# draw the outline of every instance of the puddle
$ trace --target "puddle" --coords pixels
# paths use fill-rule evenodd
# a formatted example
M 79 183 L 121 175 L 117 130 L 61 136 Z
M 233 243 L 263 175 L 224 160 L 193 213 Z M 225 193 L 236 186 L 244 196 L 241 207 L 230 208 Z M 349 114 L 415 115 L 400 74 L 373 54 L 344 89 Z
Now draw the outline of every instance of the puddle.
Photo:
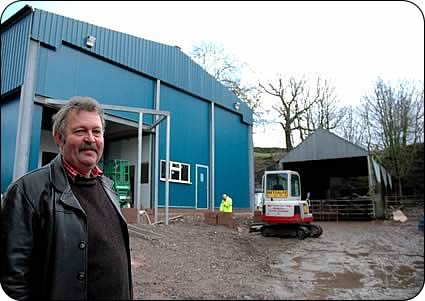
M 381 287 L 404 288 L 410 288 L 418 286 L 423 280 L 423 272 L 421 273 L 415 268 L 405 265 L 401 265 L 395 268 L 386 266 L 383 270 L 379 270 L 375 271 L 375 277 L 381 281 Z
M 348 271 L 338 272 L 333 273 L 325 272 L 316 272 L 316 278 L 314 284 L 320 287 L 332 288 L 336 289 L 340 288 L 341 289 L 347 289 L 362 288 L 363 286 L 361 280 L 364 276 L 360 273 Z
M 325 234 L 318 239 L 307 239 L 301 243 L 295 240 L 285 241 L 285 245 L 270 246 L 271 251 L 273 277 L 279 278 L 285 288 L 291 291 L 289 298 L 302 299 L 385 299 L 403 299 L 407 296 L 413 296 L 423 288 L 424 279 L 423 238 L 413 237 L 402 228 L 380 223 L 341 223 L 337 225 L 333 224 L 323 224 Z M 288 297 L 275 286 L 276 296 Z

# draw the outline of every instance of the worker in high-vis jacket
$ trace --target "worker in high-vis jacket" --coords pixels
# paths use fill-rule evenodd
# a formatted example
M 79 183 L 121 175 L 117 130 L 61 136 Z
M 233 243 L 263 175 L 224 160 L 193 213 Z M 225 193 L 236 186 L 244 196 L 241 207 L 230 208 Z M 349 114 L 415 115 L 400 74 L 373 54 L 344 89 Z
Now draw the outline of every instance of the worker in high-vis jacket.
M 222 197 L 222 199 L 219 210 L 221 212 L 232 212 L 232 199 L 227 194 L 223 194 Z

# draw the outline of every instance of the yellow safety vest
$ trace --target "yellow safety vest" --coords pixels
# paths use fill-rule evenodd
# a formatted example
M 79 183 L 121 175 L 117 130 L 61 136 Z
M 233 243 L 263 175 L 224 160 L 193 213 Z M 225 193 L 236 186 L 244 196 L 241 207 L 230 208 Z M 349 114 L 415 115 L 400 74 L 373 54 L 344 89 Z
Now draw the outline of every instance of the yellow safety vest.
M 232 212 L 232 199 L 228 196 L 225 200 L 223 199 L 220 206 L 220 212 Z

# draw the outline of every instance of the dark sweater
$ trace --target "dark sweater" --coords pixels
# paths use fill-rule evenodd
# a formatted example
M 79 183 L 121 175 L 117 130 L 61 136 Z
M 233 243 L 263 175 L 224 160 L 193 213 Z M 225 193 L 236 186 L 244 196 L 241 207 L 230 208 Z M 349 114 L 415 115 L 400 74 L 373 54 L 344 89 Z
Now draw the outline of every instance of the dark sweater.
M 119 299 L 130 299 L 130 289 L 128 273 L 128 260 L 126 252 L 122 226 L 120 222 L 118 214 L 114 206 L 108 198 L 100 182 L 97 178 L 86 179 L 77 176 L 74 182 L 70 180 L 71 188 L 85 212 L 87 217 L 88 237 L 88 269 L 87 273 L 88 279 L 88 300 L 102 299 L 106 300 Z

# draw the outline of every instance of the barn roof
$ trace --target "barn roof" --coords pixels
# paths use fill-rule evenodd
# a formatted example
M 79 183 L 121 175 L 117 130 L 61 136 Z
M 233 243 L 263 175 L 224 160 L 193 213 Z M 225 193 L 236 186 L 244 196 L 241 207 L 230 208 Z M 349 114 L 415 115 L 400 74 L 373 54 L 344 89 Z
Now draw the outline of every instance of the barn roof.
M 336 135 L 325 129 L 317 129 L 301 143 L 296 147 L 286 154 L 283 158 L 279 160 L 279 163 L 298 162 L 303 161 L 320 160 L 368 156 L 368 151 Z

